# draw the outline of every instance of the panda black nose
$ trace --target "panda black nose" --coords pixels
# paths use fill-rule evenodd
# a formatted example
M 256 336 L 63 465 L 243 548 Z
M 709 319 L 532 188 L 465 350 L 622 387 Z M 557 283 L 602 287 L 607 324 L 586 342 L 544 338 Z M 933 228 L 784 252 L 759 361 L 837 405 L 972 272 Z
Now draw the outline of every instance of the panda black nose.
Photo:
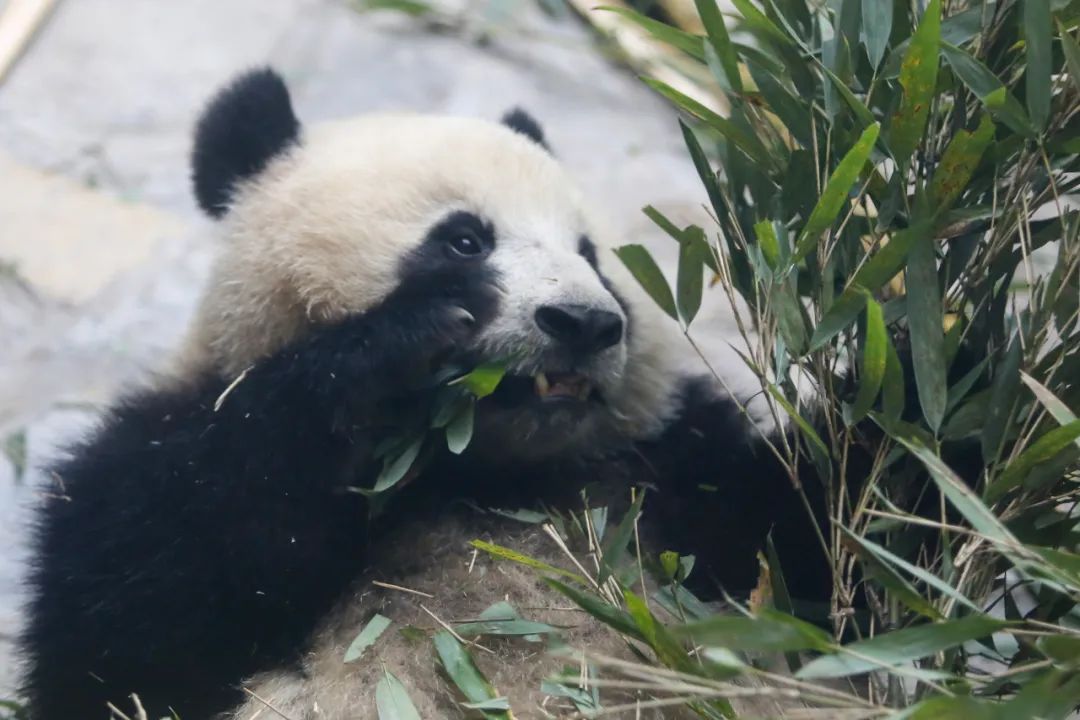
M 535 322 L 542 331 L 569 348 L 579 353 L 597 353 L 618 343 L 623 337 L 623 320 L 618 314 L 611 312 L 580 305 L 544 305 L 535 311 Z

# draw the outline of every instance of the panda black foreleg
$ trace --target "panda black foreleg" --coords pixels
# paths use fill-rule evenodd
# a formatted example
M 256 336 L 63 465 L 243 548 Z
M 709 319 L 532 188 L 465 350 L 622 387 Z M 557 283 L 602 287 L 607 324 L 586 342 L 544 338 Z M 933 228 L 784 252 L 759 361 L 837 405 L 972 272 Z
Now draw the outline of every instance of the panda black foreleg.
M 800 598 L 827 598 L 832 583 L 829 568 L 805 504 L 789 475 L 732 400 L 713 391 L 709 382 L 689 382 L 683 391 L 683 409 L 680 416 L 658 440 L 640 446 L 659 492 L 646 501 L 645 520 L 662 547 L 697 557 L 689 586 L 704 597 L 718 597 L 720 588 L 734 596 L 743 596 L 755 587 L 759 578 L 758 552 L 764 549 L 767 536 L 772 534 L 790 590 Z M 820 481 L 807 471 L 799 479 L 813 506 L 822 504 Z
M 493 313 L 495 295 L 489 284 L 455 276 L 406 285 L 374 310 L 325 329 L 253 366 L 238 381 L 209 377 L 186 387 L 135 394 L 110 413 L 97 433 L 55 469 L 56 496 L 46 501 L 39 516 L 24 653 L 27 663 L 24 686 L 32 720 L 107 717 L 105 702 L 123 703 L 136 691 L 153 717 L 175 712 L 186 720 L 203 720 L 237 699 L 237 685 L 246 675 L 296 658 L 315 625 L 363 565 L 367 531 L 364 498 L 345 491 L 370 464 L 376 408 L 393 399 L 420 364 L 461 342 Z

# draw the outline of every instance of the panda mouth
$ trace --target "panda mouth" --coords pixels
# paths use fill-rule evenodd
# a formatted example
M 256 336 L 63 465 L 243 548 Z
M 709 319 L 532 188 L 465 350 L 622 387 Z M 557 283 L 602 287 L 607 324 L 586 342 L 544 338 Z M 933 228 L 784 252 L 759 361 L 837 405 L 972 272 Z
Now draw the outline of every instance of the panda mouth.
M 535 395 L 543 401 L 574 401 L 585 402 L 595 395 L 595 386 L 587 377 L 579 373 L 567 372 L 538 372 L 533 377 L 533 384 Z

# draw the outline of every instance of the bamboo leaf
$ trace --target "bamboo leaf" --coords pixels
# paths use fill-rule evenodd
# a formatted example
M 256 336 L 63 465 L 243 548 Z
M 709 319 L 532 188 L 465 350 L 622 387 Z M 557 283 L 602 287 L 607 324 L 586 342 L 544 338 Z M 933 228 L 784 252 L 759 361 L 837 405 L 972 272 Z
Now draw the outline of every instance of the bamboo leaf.
M 667 98 L 685 111 L 701 120 L 718 132 L 743 152 L 753 161 L 762 167 L 773 169 L 776 159 L 769 153 L 758 139 L 731 121 L 721 116 L 695 100 L 660 81 L 650 78 L 643 78 L 643 82 Z
M 941 48 L 944 56 L 956 75 L 983 103 L 992 114 L 1020 135 L 1031 138 L 1035 137 L 1036 131 L 1024 109 L 996 75 L 982 63 L 964 50 L 948 43 L 942 43 Z
M 476 704 L 484 704 L 498 697 L 493 687 L 476 666 L 472 658 L 463 645 L 448 631 L 443 630 L 434 635 L 433 640 L 437 654 L 447 674 L 469 702 Z M 490 710 L 486 709 L 481 711 L 485 718 L 503 720 L 508 720 L 511 716 L 506 709 Z
M 755 33 L 786 45 L 792 44 L 792 39 L 775 24 L 749 0 L 731 0 L 731 4 L 734 5 L 743 18 L 744 23 L 747 28 Z
M 477 539 L 470 541 L 470 545 L 495 557 L 512 561 L 544 572 L 562 576 L 581 582 L 586 582 L 585 578 L 575 573 L 538 560 L 511 549 Z
M 941 0 L 931 0 L 912 38 L 901 67 L 899 81 L 904 90 L 899 109 L 892 119 L 889 129 L 889 145 L 897 162 L 903 167 L 907 166 L 911 156 L 923 137 L 937 80 L 941 26 Z
M 977 495 L 932 451 L 920 440 L 912 434 L 888 428 L 883 428 L 922 462 L 927 468 L 936 485 L 950 502 L 971 525 L 974 529 L 1003 546 L 1004 550 L 1010 553 L 1020 546 L 1016 538 L 1001 522 Z
M 946 362 L 940 289 L 938 279 L 935 243 L 931 242 L 915 243 L 909 255 L 906 275 L 908 322 L 911 333 L 912 359 L 918 395 L 923 414 L 932 430 L 936 433 L 944 417 L 947 398 Z
M 626 551 L 634 531 L 635 525 L 640 514 L 645 495 L 645 491 L 637 491 L 635 500 L 618 525 L 608 534 L 602 545 L 602 562 L 598 574 L 598 583 L 604 583 L 610 575 L 617 571 L 619 562 Z
M 666 279 L 648 251 L 644 246 L 637 244 L 632 244 L 617 248 L 615 252 L 637 281 L 662 310 L 674 319 L 678 318 L 675 302 Z
M 1059 21 L 1057 27 L 1069 75 L 1076 89 L 1080 89 L 1080 45 Z
M 981 448 L 984 461 L 989 464 L 997 458 L 1019 390 L 1020 382 L 1020 364 L 1023 358 L 1023 348 L 1018 335 L 1014 335 L 1009 347 L 995 369 L 991 389 L 991 395 L 981 434 Z
M 642 641 L 647 641 L 633 619 L 627 613 L 597 597 L 581 591 L 557 581 L 550 579 L 545 579 L 546 583 L 555 590 L 567 597 L 592 616 L 621 633 Z
M 376 686 L 375 695 L 378 720 L 421 720 L 421 716 L 400 681 L 392 674 L 384 669 L 384 676 Z
M 1020 371 L 1020 378 L 1023 383 L 1028 386 L 1038 400 L 1060 425 L 1066 425 L 1076 421 L 1077 417 L 1072 411 L 1047 388 L 1025 372 Z M 1080 448 L 1080 440 L 1076 444 Z
M 942 620 L 942 614 L 919 593 L 915 587 L 898 573 L 888 564 L 883 562 L 862 543 L 857 535 L 841 525 L 840 530 L 844 534 L 845 542 L 859 558 L 867 572 L 888 591 L 891 595 L 916 612 L 932 620 Z
M 840 211 L 849 197 L 851 189 L 861 175 L 880 130 L 880 126 L 875 123 L 864 130 L 859 139 L 840 162 L 832 174 L 797 241 L 792 262 L 796 263 L 806 257 L 817 245 L 820 235 L 835 222 Z
M 818 434 L 813 428 L 786 399 L 775 385 L 770 384 L 768 388 L 769 392 L 796 424 L 809 442 L 812 454 L 823 475 L 831 475 L 831 462 L 828 449 Z
M 913 577 L 963 605 L 974 612 L 981 612 L 980 608 L 963 594 L 934 574 L 912 563 L 893 553 L 884 547 L 868 539 L 857 534 L 851 534 L 852 539 L 884 562 L 902 569 Z
M 1026 98 L 1028 113 L 1036 129 L 1041 131 L 1045 130 L 1050 112 L 1052 69 L 1052 23 L 1049 2 L 1029 2 L 1022 3 L 1026 63 L 1025 72 Z
M 736 651 L 786 651 L 811 650 L 824 651 L 834 647 L 831 638 L 819 628 L 784 613 L 763 609 L 760 614 L 754 617 L 715 615 L 705 620 L 669 628 L 673 636 L 690 639 L 696 644 L 713 645 Z
M 871 408 L 881 388 L 886 368 L 888 339 L 881 307 L 873 298 L 868 298 L 866 308 L 866 330 L 862 345 L 862 359 L 859 378 L 859 387 L 852 407 L 850 421 L 852 425 L 862 419 Z
M 679 124 L 686 146 L 699 177 L 704 185 L 711 204 L 718 216 L 722 213 L 725 207 L 720 185 L 716 173 L 713 169 L 694 132 L 680 119 Z M 685 233 L 677 230 L 674 234 L 665 227 L 668 232 L 681 243 Z M 666 225 L 674 227 L 669 220 Z
M 726 25 L 715 0 L 695 0 L 695 5 L 707 34 L 707 38 L 726 76 L 730 87 L 734 92 L 740 93 L 744 90 L 738 64 L 738 58 L 729 36 Z
M 491 395 L 497 388 L 506 373 L 506 365 L 499 363 L 486 363 L 476 367 L 466 375 L 450 384 L 460 384 L 467 388 L 472 395 L 479 399 Z
M 420 452 L 425 438 L 421 436 L 406 446 L 402 452 L 395 457 L 385 459 L 382 470 L 376 480 L 371 492 L 376 493 L 381 493 L 391 488 L 403 479 L 412 467 Z
M 971 132 L 960 130 L 949 143 L 933 176 L 930 194 L 939 215 L 950 209 L 955 201 L 968 185 L 986 149 L 994 137 L 994 126 L 988 115 L 984 115 L 975 131 Z
M 375 614 L 351 643 L 345 652 L 344 663 L 350 663 L 356 661 L 362 656 L 365 650 L 374 644 L 391 623 L 389 619 L 379 614 Z
M 819 349 L 834 337 L 849 326 L 859 316 L 866 304 L 870 294 L 859 286 L 853 286 L 848 289 L 833 303 L 815 328 L 811 339 L 809 348 L 811 352 Z
M 633 22 L 657 39 L 682 51 L 702 62 L 705 60 L 702 37 L 681 30 L 643 15 L 628 7 L 598 6 L 596 10 L 611 12 L 621 16 Z
M 893 21 L 893 6 L 891 2 L 884 2 L 880 0 L 862 0 L 861 16 L 864 41 L 872 68 L 876 69 L 880 63 L 887 49 Z
M 981 615 L 974 615 L 954 621 L 927 624 L 891 631 L 873 638 L 851 643 L 842 647 L 839 652 L 816 659 L 804 666 L 796 675 L 801 679 L 820 679 L 841 677 L 873 670 L 882 667 L 892 667 L 919 659 L 957 646 L 968 641 L 986 637 L 1009 625 L 1004 621 Z
M 895 423 L 901 419 L 905 405 L 905 381 L 903 367 L 891 338 L 886 335 L 886 362 L 885 373 L 882 384 L 882 414 L 886 423 Z
M 445 430 L 447 446 L 452 453 L 459 455 L 468 447 L 473 435 L 475 410 L 475 400 L 470 399 L 463 406 L 461 412 L 448 423 Z
M 987 488 L 985 493 L 986 501 L 992 504 L 1010 490 L 1018 486 L 1037 465 L 1049 461 L 1058 453 L 1075 442 L 1080 438 L 1080 419 L 1049 431 L 1032 443 L 1014 460 L 1004 470 Z
M 680 244 L 677 272 L 676 291 L 676 301 L 678 313 L 685 327 L 689 327 L 701 306 L 704 283 L 703 278 L 706 258 L 711 252 L 702 232 L 697 233 L 684 233 L 685 238 Z

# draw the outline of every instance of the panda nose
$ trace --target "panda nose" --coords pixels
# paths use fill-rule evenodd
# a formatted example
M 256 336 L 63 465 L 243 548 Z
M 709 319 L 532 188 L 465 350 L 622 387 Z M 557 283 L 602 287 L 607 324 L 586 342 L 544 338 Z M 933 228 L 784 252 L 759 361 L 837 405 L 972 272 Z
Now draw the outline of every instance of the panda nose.
M 537 309 L 534 316 L 537 326 L 545 333 L 569 348 L 582 353 L 597 353 L 618 343 L 623 337 L 623 320 L 618 314 L 611 312 L 580 305 L 545 305 Z

